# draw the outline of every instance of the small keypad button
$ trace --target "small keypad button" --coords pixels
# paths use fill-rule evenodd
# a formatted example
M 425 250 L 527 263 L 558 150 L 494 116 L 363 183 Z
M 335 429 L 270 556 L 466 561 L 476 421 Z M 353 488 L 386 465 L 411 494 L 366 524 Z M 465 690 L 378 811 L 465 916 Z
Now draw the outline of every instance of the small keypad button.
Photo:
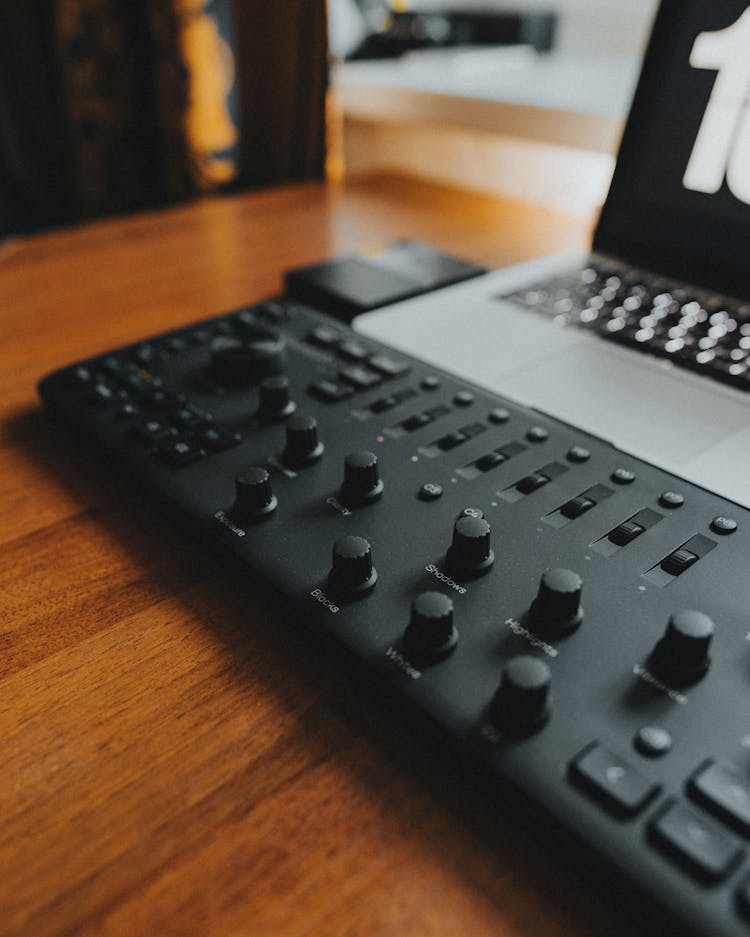
M 713 813 L 745 835 L 750 835 L 750 776 L 727 762 L 708 761 L 702 765 L 690 780 L 688 787 L 689 792 L 692 797 Z
M 223 451 L 236 445 L 241 441 L 241 435 L 222 427 L 214 425 L 210 425 L 202 429 L 198 432 L 197 437 L 201 444 L 209 450 L 214 452 Z
M 98 382 L 88 391 L 87 398 L 90 402 L 99 406 L 106 406 L 115 402 L 116 398 L 113 388 L 107 384 L 102 382 Z
M 477 469 L 482 472 L 488 471 L 507 461 L 507 457 L 498 452 L 492 452 L 482 456 L 474 462 Z
M 90 384 L 93 380 L 93 374 L 91 370 L 84 366 L 79 366 L 70 370 L 66 376 L 67 383 L 71 386 L 76 387 L 84 387 Z
M 659 504 L 663 507 L 670 509 L 680 508 L 684 503 L 684 497 L 681 493 L 670 490 L 666 490 L 659 497 Z
M 581 446 L 572 446 L 567 453 L 567 458 L 570 462 L 579 464 L 588 461 L 591 455 L 590 451 Z
M 351 385 L 358 390 L 365 390 L 378 385 L 382 380 L 381 376 L 375 372 L 362 367 L 352 366 L 340 370 L 338 376 L 343 381 Z
M 722 535 L 727 535 L 733 533 L 737 530 L 738 526 L 737 522 L 734 519 L 721 515 L 714 518 L 711 522 L 710 529 L 715 533 Z
M 327 403 L 335 403 L 350 397 L 354 392 L 351 386 L 336 381 L 325 379 L 311 383 L 308 387 L 308 392 L 314 397 Z
M 628 485 L 635 481 L 635 473 L 627 469 L 619 467 L 617 468 L 611 473 L 610 478 L 613 483 L 620 485 Z
M 538 426 L 533 426 L 526 432 L 526 437 L 529 442 L 539 443 L 546 441 L 549 437 L 549 433 L 545 428 Z
M 409 372 L 411 368 L 410 364 L 407 360 L 388 356 L 383 354 L 373 355 L 369 360 L 369 366 L 387 378 L 394 378 L 402 376 Z
M 658 757 L 670 752 L 672 745 L 672 738 L 669 732 L 662 727 L 649 725 L 643 727 L 638 730 L 634 738 L 634 745 L 638 752 L 647 757 Z
M 184 350 L 186 346 L 185 340 L 181 337 L 173 337 L 166 342 L 166 348 L 173 353 L 178 353 Z
M 321 348 L 328 349 L 334 348 L 340 343 L 342 336 L 334 330 L 324 326 L 320 326 L 313 329 L 308 336 L 308 341 Z
M 510 414 L 508 410 L 504 408 L 496 408 L 489 412 L 488 418 L 491 423 L 498 425 L 504 424 L 508 422 L 510 418 Z
M 140 412 L 139 407 L 132 403 L 128 402 L 122 405 L 117 412 L 117 416 L 123 419 L 127 419 L 139 414 Z
M 154 418 L 145 420 L 134 427 L 134 431 L 137 436 L 143 440 L 148 442 L 157 441 L 175 433 L 171 423 L 161 419 Z
M 421 380 L 420 385 L 423 390 L 430 391 L 434 391 L 440 387 L 440 381 L 435 375 L 427 375 Z
M 471 406 L 474 402 L 474 394 L 468 391 L 460 391 L 454 395 L 453 402 L 456 406 L 465 407 Z
M 369 352 L 368 348 L 357 341 L 351 340 L 347 340 L 338 345 L 338 354 L 349 360 L 355 362 L 361 362 L 367 359 Z
M 159 457 L 171 467 L 182 467 L 197 461 L 202 458 L 204 454 L 197 442 L 189 438 L 182 438 L 178 437 L 161 443 L 158 450 Z
M 585 748 L 570 764 L 570 775 L 572 780 L 582 786 L 612 811 L 624 816 L 633 816 L 640 812 L 659 790 L 659 785 L 646 778 L 624 760 L 598 743 L 593 743 Z
M 708 881 L 718 882 L 727 877 L 741 856 L 741 851 L 736 842 L 711 822 L 692 809 L 680 803 L 671 801 L 652 822 L 650 829 L 657 843 L 683 863 L 697 876 Z
M 443 493 L 443 488 L 439 485 L 435 483 L 424 483 L 419 490 L 419 499 L 426 501 L 434 501 L 440 498 Z

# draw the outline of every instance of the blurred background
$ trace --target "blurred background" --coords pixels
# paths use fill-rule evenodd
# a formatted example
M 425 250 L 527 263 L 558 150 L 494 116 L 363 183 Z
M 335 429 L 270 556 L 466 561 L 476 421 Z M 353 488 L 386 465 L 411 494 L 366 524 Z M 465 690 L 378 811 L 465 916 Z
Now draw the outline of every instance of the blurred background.
M 483 0 L 163 0 L 0 0 L 0 237 L 170 204 L 203 195 L 305 179 L 341 179 L 382 172 L 398 172 L 584 214 L 601 204 L 657 0 Z

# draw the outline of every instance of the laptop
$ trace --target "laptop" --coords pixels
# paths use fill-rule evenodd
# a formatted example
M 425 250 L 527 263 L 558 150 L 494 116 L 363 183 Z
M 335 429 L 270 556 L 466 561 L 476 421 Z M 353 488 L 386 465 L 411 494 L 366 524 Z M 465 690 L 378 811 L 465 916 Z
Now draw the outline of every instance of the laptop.
M 595 232 L 591 252 L 558 254 L 488 274 L 465 283 L 358 317 L 354 328 L 613 443 L 617 447 L 750 508 L 750 53 L 750 5 L 744 0 L 662 0 L 621 144 L 611 186 Z

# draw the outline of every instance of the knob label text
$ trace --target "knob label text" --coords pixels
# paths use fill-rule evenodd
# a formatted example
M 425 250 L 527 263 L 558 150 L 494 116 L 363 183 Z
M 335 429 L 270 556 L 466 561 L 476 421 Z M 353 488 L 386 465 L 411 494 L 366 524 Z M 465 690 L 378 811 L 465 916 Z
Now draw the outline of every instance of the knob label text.
M 665 694 L 675 702 L 681 705 L 687 704 L 688 700 L 686 696 L 665 684 L 644 668 L 639 664 L 635 664 L 633 668 L 633 672 L 639 679 Z
M 223 511 L 219 511 L 214 516 L 214 518 L 229 529 L 238 537 L 245 537 L 246 533 L 243 529 L 234 524 L 230 518 Z
M 339 612 L 339 607 L 326 596 L 321 589 L 317 588 L 310 592 L 310 595 L 321 604 L 334 614 Z
M 532 647 L 540 649 L 550 657 L 554 658 L 558 656 L 558 650 L 551 645 L 544 641 L 514 618 L 508 618 L 505 623 L 513 633 L 526 639 Z
M 466 594 L 467 589 L 459 584 L 442 572 L 433 564 L 428 564 L 425 568 L 426 571 L 431 574 L 437 579 L 450 588 L 461 594 Z

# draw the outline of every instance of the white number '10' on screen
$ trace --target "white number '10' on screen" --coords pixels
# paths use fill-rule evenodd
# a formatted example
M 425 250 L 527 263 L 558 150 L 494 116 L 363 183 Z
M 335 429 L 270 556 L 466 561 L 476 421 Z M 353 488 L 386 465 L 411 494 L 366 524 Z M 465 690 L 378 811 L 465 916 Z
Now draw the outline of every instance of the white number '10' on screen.
M 721 31 L 700 33 L 695 40 L 690 57 L 690 65 L 695 68 L 717 70 L 718 74 L 696 138 L 683 180 L 684 187 L 706 193 L 716 193 L 721 187 L 725 178 L 732 193 L 743 202 L 750 204 L 750 6 L 736 22 Z

